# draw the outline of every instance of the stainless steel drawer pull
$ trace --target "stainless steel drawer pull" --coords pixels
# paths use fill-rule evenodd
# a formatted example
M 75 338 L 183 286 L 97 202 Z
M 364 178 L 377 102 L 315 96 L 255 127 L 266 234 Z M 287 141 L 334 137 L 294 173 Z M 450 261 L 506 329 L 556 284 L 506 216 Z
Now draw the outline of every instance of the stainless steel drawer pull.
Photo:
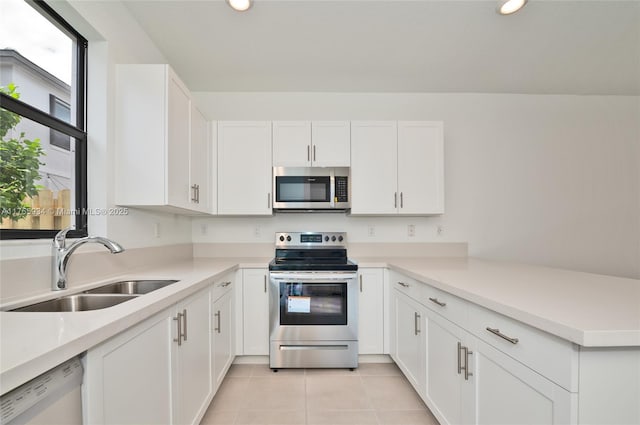
M 473 376 L 473 375 L 469 370 L 469 355 L 473 354 L 473 352 L 467 349 L 469 348 L 465 346 L 461 347 L 463 348 L 465 355 L 465 368 L 464 366 L 465 373 L 464 378 L 468 381 L 469 376 Z
M 267 277 L 265 274 L 264 279 L 264 292 L 267 293 Z
M 440 301 L 436 298 L 429 297 L 429 300 L 438 305 L 442 307 L 446 306 L 446 303 Z
M 361 274 L 359 277 L 359 285 L 360 291 L 362 294 L 363 290 L 363 279 Z
M 510 337 L 500 332 L 501 331 L 497 328 L 493 329 L 495 328 L 486 327 L 486 330 L 506 340 L 515 345 L 519 342 L 519 339 Z
M 460 374 L 461 374 L 462 369 L 461 358 L 461 354 L 462 346 L 460 342 L 458 342 L 457 345 L 457 373 Z
M 226 287 L 228 286 L 233 282 L 229 281 L 225 281 L 227 282 L 222 282 L 220 285 L 220 287 Z
M 406 288 L 410 287 L 410 285 L 406 283 L 399 281 L 397 283 L 402 286 Z
M 414 326 L 415 330 L 414 331 L 415 335 L 418 335 L 420 332 L 419 325 L 419 321 L 420 317 L 421 317 L 419 313 L 415 312 L 414 315 Z
M 217 327 L 214 328 L 214 331 L 217 331 L 217 333 L 221 333 L 221 317 L 219 309 L 214 315 L 217 319 Z

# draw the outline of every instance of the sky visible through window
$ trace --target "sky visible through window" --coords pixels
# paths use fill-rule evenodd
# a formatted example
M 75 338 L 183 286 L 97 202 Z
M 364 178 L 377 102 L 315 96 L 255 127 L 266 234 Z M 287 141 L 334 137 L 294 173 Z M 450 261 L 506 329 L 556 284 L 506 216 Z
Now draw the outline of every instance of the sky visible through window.
M 71 85 L 72 71 L 72 53 L 73 43 L 71 39 L 45 18 L 37 11 L 23 0 L 0 0 L 0 49 L 12 49 L 55 76 L 67 84 Z

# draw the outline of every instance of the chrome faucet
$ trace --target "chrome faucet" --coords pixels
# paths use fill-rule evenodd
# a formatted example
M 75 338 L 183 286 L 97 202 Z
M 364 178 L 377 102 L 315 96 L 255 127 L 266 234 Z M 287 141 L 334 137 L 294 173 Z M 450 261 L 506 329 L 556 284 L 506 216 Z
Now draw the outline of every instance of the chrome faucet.
M 52 251 L 52 290 L 56 291 L 66 289 L 67 284 L 66 280 L 67 264 L 72 253 L 80 246 L 86 243 L 99 243 L 106 247 L 113 254 L 121 253 L 125 250 L 121 245 L 107 238 L 101 237 L 87 237 L 81 238 L 75 241 L 66 248 L 66 234 L 71 230 L 71 226 L 57 233 L 53 240 Z

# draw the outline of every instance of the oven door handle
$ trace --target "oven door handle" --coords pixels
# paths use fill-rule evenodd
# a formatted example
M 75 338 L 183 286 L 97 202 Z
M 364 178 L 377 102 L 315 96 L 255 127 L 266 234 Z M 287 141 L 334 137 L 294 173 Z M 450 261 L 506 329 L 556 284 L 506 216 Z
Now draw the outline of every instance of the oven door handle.
M 357 278 L 357 272 L 343 273 L 318 273 L 308 274 L 303 272 L 299 273 L 271 273 L 269 278 L 273 281 L 288 283 L 306 282 L 323 283 L 333 283 L 337 281 L 343 281 Z
M 285 351 L 295 351 L 316 350 L 348 350 L 350 346 L 346 345 L 280 345 L 278 350 Z

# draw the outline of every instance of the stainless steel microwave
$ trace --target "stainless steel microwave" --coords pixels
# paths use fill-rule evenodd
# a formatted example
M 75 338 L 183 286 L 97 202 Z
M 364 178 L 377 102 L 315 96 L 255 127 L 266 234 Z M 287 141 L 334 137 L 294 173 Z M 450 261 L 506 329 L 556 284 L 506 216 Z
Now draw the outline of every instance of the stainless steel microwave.
M 350 208 L 350 167 L 273 167 L 273 187 L 274 201 L 273 206 L 274 210 L 297 210 L 302 211 L 325 210 L 345 210 Z

